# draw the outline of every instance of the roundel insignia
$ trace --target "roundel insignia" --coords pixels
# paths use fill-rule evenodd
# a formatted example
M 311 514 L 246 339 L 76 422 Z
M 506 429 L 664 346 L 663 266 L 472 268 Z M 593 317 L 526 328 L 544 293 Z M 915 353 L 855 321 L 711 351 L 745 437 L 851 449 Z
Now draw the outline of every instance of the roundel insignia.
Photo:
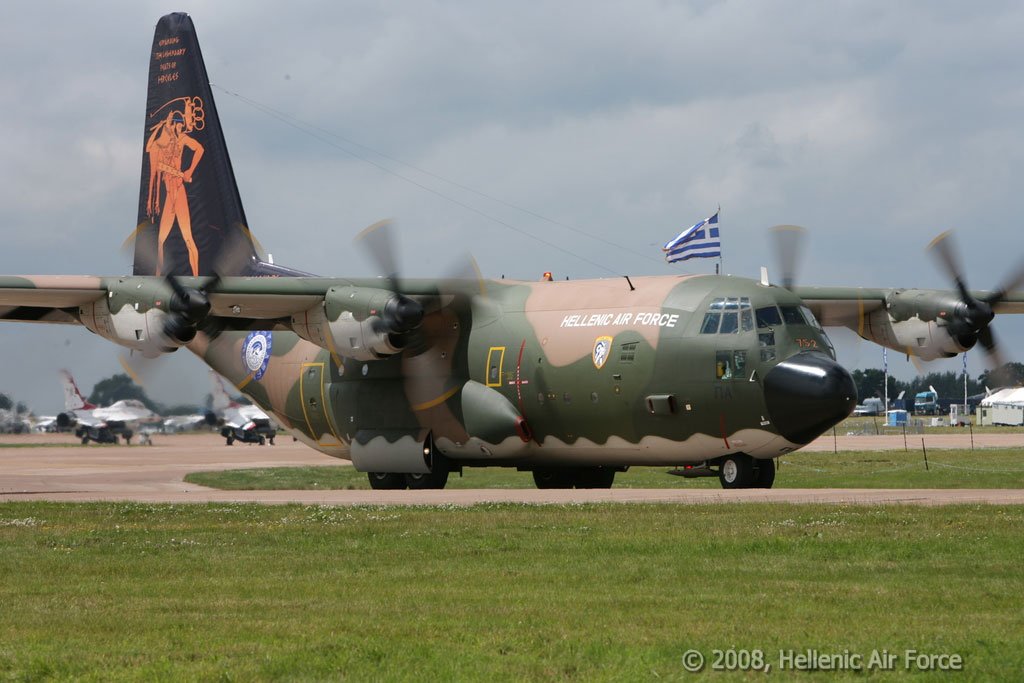
M 601 369 L 605 364 L 610 354 L 612 342 L 612 336 L 603 336 L 596 339 L 593 349 L 592 356 L 593 363 L 597 369 Z
M 258 381 L 262 378 L 270 361 L 272 346 L 272 333 L 268 331 L 254 331 L 247 334 L 242 347 L 242 361 L 247 371 Z

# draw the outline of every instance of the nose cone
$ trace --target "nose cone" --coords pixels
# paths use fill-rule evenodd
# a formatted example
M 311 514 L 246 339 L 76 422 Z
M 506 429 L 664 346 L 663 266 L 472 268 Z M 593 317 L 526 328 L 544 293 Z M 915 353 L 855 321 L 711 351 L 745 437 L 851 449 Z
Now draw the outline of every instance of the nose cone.
M 770 416 L 779 433 L 794 444 L 806 444 L 851 414 L 856 404 L 857 394 L 855 385 L 851 376 L 844 368 L 821 353 L 802 352 L 778 364 L 766 374 L 764 382 L 765 399 Z

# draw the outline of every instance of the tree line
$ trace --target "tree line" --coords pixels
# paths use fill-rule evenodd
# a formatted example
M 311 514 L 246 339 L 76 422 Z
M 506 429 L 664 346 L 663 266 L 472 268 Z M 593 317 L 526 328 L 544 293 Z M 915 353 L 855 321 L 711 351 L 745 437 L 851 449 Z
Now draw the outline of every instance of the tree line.
M 948 371 L 921 375 L 909 381 L 902 381 L 890 375 L 888 379 L 888 395 L 890 400 L 895 399 L 903 390 L 906 399 L 912 400 L 916 393 L 927 391 L 932 386 L 941 398 L 954 398 L 963 397 L 965 374 Z M 993 391 L 1003 387 L 1020 385 L 1024 379 L 1024 363 L 1009 362 L 992 371 L 984 371 L 975 378 L 967 377 L 967 396 L 985 395 L 986 388 Z M 882 369 L 857 369 L 851 373 L 857 388 L 859 401 L 863 402 L 865 398 L 884 397 L 885 375 Z

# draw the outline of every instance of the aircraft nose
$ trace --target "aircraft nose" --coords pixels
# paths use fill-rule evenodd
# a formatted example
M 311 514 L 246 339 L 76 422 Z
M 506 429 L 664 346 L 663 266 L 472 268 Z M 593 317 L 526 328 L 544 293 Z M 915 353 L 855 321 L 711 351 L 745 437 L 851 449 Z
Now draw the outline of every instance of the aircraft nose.
M 794 444 L 806 444 L 851 414 L 855 406 L 857 398 L 856 386 L 850 374 L 841 366 L 823 354 L 812 352 L 801 352 L 778 364 L 766 374 L 764 382 L 765 399 L 770 416 L 779 433 Z

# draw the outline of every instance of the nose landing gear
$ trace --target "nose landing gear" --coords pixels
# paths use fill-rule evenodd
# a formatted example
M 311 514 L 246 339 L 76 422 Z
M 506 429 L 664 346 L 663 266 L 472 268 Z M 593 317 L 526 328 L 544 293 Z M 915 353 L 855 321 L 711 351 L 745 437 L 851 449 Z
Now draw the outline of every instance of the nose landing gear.
M 723 489 L 762 488 L 772 488 L 775 476 L 775 463 L 773 459 L 756 459 L 743 453 L 726 456 L 719 463 L 719 479 Z

